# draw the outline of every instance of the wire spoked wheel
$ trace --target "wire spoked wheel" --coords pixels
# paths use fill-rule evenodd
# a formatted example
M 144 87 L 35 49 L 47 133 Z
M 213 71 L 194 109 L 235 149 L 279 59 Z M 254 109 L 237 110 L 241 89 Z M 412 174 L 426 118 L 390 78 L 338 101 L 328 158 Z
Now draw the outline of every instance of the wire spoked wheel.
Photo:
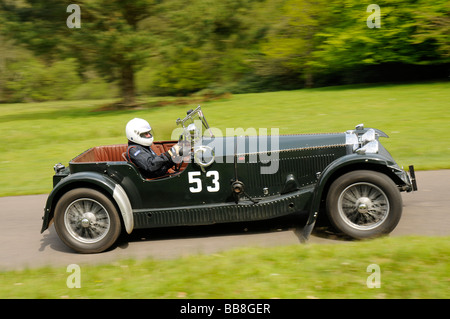
M 338 208 L 341 218 L 351 227 L 362 230 L 368 230 L 376 228 L 379 225 L 386 219 L 389 214 L 390 205 L 387 196 L 380 188 L 373 184 L 364 182 L 349 185 L 340 195 L 338 201 Z
M 79 241 L 85 243 L 96 243 L 105 237 L 109 231 L 111 222 L 108 214 L 105 208 L 98 202 L 89 198 L 83 198 L 81 199 L 77 199 L 68 206 L 64 214 L 64 220 L 65 226 L 70 235 Z
M 104 194 L 96 190 L 88 188 L 78 188 L 69 191 L 62 196 L 55 208 L 55 228 L 61 240 L 68 246 L 78 252 L 85 253 L 96 253 L 101 252 L 111 247 L 117 239 L 120 234 L 121 228 L 121 221 L 116 207 L 110 198 Z
M 402 199 L 400 193 L 395 184 L 387 175 L 375 171 L 359 170 L 342 175 L 332 183 L 327 196 L 327 213 L 330 221 L 338 230 L 351 237 L 359 239 L 375 237 L 390 233 L 396 226 L 400 219 L 402 211 Z

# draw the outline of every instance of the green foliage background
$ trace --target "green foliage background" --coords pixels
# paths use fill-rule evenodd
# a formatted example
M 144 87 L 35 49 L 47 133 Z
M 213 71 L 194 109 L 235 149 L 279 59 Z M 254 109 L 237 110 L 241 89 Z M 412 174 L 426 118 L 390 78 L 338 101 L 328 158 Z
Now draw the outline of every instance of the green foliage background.
M 450 62 L 450 2 L 443 0 L 380 0 L 381 27 L 372 29 L 367 26 L 367 19 L 373 12 L 367 12 L 368 2 L 353 0 L 195 0 L 187 2 L 183 0 L 76 0 L 81 9 L 81 28 L 69 29 L 65 23 L 71 13 L 65 12 L 70 1 L 58 0 L 1 0 L 0 5 L 0 102 L 15 102 L 122 97 L 129 105 L 138 95 L 186 95 L 197 91 L 243 93 L 358 83 L 415 80 L 448 77 Z

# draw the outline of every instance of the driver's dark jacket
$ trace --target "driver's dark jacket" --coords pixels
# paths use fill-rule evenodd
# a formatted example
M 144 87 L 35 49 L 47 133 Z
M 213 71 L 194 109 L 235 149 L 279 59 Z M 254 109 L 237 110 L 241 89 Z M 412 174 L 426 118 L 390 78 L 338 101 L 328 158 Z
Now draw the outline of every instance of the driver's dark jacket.
M 135 164 L 138 168 L 143 177 L 148 178 L 152 178 L 161 176 L 166 174 L 168 169 L 174 166 L 173 162 L 170 155 L 166 152 L 158 156 L 150 147 L 147 147 L 130 142 L 129 141 L 126 155 L 128 160 Z

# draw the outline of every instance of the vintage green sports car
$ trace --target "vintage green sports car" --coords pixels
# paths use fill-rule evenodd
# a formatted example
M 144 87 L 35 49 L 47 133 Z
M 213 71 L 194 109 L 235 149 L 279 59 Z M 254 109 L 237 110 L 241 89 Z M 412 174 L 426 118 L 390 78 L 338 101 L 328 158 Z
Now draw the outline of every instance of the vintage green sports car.
M 297 135 L 215 136 L 199 106 L 194 110 L 190 110 L 185 118 L 176 120 L 179 127 L 179 140 L 153 142 L 152 147 L 158 154 L 169 149 L 177 142 L 183 146 L 182 158 L 171 173 L 155 179 L 144 179 L 133 163 L 128 162 L 125 155 L 127 144 L 93 147 L 71 160 L 68 167 L 57 163 L 53 180 L 54 187 L 48 198 L 44 211 L 42 233 L 53 223 L 61 240 L 75 251 L 83 253 L 95 253 L 105 251 L 113 245 L 122 231 L 129 233 L 136 229 L 183 225 L 200 225 L 269 219 L 294 213 L 304 213 L 308 215 L 306 224 L 303 228 L 303 238 L 308 239 L 319 213 L 325 213 L 331 223 L 338 231 L 357 239 L 370 238 L 390 233 L 399 222 L 402 212 L 402 200 L 400 191 L 417 191 L 413 165 L 407 173 L 399 166 L 379 141 L 379 137 L 388 137 L 382 131 L 358 125 L 355 129 L 340 133 Z

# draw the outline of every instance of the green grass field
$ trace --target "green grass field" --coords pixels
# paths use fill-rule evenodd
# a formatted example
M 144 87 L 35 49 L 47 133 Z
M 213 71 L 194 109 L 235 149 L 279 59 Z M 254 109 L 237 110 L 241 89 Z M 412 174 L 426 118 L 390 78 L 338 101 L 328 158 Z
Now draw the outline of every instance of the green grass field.
M 98 266 L 80 265 L 79 288 L 68 288 L 67 279 L 72 284 L 76 283 L 67 268 L 52 268 L 30 269 L 22 271 L 0 272 L 0 298 L 152 298 L 227 299 L 250 298 L 359 298 L 387 299 L 396 298 L 429 298 L 448 299 L 450 295 L 450 241 L 448 237 L 433 238 L 415 237 L 380 238 L 364 242 L 349 242 L 338 244 L 312 244 L 265 248 L 257 247 L 240 248 L 212 255 L 197 255 L 171 260 L 126 260 Z M 369 265 L 379 266 L 379 277 L 371 276 L 375 274 Z M 373 287 L 378 279 L 379 288 Z
M 210 125 L 225 133 L 227 128 L 278 128 L 281 134 L 302 133 L 341 132 L 354 128 L 355 124 L 364 123 L 366 127 L 375 127 L 384 131 L 391 137 L 382 141 L 400 165 L 414 164 L 419 170 L 450 168 L 450 148 L 448 143 L 450 134 L 450 83 L 410 84 L 406 85 L 348 86 L 266 93 L 234 95 L 227 99 L 205 102 L 202 107 Z M 38 103 L 0 104 L 0 132 L 2 139 L 0 150 L 0 196 L 45 193 L 50 192 L 54 164 L 60 162 L 66 164 L 74 157 L 89 148 L 97 145 L 122 143 L 126 142 L 124 130 L 127 121 L 135 117 L 145 118 L 153 125 L 157 140 L 169 139 L 174 128 L 176 118 L 183 117 L 186 111 L 196 105 L 171 105 L 124 111 L 95 111 L 111 101 L 97 100 L 93 101 L 66 101 Z M 142 102 L 153 105 L 157 98 L 142 98 Z
M 69 289 L 65 283 L 69 275 L 65 268 L 47 268 L 0 272 L 0 298 L 290 298 L 450 298 L 449 237 L 395 237 L 369 241 L 322 245 L 313 244 L 267 248 L 248 247 L 211 255 L 199 255 L 171 260 L 125 260 L 106 265 L 93 266 L 81 265 L 81 288 Z M 226 128 L 278 128 L 281 134 L 332 132 L 343 132 L 360 123 L 385 131 L 391 138 L 382 141 L 400 165 L 414 164 L 420 170 L 450 168 L 450 110 L 450 82 L 401 85 L 350 86 L 268 93 L 234 95 L 229 98 L 201 103 L 210 125 L 225 132 Z M 51 191 L 54 164 L 60 162 L 67 164 L 74 157 L 90 147 L 107 144 L 125 143 L 124 125 L 134 117 L 141 117 L 150 121 L 159 140 L 169 139 L 175 126 L 175 119 L 184 116 L 186 110 L 197 105 L 170 105 L 123 111 L 97 111 L 112 100 L 15 104 L 0 104 L 0 127 L 2 138 L 0 149 L 0 196 L 45 193 Z M 381 288 L 367 288 L 367 278 L 372 274 L 366 270 L 370 264 L 379 265 L 381 272 Z M 155 101 L 175 99 L 174 98 L 142 98 L 142 102 L 153 106 Z

